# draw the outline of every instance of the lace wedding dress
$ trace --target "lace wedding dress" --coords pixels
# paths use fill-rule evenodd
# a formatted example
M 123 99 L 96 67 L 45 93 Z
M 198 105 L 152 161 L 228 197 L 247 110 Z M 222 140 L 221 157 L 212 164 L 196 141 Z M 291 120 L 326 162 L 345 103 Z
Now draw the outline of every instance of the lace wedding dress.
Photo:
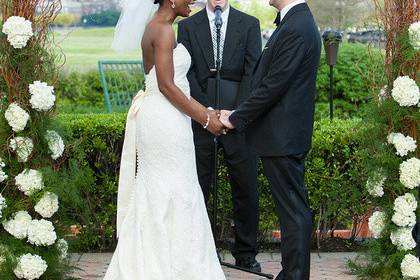
M 193 138 L 190 118 L 172 105 L 158 89 L 155 69 L 153 67 L 146 79 L 146 91 L 138 94 L 134 99 L 128 115 L 125 139 L 122 158 L 118 200 L 118 228 L 119 242 L 104 280 L 225 280 L 217 255 L 203 196 L 197 177 Z M 183 44 L 178 44 L 174 51 L 174 79 L 177 86 L 189 97 L 189 84 L 186 77 L 192 59 Z

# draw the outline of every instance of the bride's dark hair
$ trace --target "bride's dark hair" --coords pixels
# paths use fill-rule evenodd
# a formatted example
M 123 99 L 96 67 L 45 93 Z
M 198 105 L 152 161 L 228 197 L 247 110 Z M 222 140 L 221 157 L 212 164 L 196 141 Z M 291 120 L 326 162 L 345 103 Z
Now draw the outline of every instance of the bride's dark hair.
M 164 1 L 165 0 L 154 0 L 154 4 L 157 4 L 162 5 Z

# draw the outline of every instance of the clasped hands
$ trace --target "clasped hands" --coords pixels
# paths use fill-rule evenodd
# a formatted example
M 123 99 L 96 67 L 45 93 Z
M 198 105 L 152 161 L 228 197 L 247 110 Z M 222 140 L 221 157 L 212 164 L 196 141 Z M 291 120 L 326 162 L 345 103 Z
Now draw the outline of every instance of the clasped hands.
M 233 111 L 223 110 L 213 110 L 209 109 L 208 114 L 210 118 L 209 124 L 207 128 L 208 131 L 215 135 L 227 134 L 229 130 L 233 130 L 235 128 L 234 127 L 230 121 L 229 118 Z

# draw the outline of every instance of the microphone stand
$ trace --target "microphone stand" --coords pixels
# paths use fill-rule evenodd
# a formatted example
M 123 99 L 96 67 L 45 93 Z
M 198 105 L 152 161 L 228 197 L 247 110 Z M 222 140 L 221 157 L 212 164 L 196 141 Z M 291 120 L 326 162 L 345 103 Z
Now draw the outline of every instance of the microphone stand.
M 218 136 L 214 136 L 214 163 L 213 186 L 213 214 L 212 224 L 213 234 L 216 241 L 217 239 L 217 221 L 218 193 L 218 166 L 219 168 L 218 160 L 219 138 Z M 217 46 L 216 55 L 216 88 L 215 109 L 218 110 L 220 109 L 220 85 L 221 75 L 220 77 L 221 63 L 220 55 L 221 33 L 222 21 L 220 17 L 218 20 L 216 16 L 215 26 L 216 24 L 216 48 Z M 254 271 L 225 262 L 223 262 L 218 251 L 217 253 L 218 257 L 221 265 L 230 268 L 264 277 L 268 279 L 274 279 L 274 275 Z M 218 5 L 215 9 L 221 9 Z

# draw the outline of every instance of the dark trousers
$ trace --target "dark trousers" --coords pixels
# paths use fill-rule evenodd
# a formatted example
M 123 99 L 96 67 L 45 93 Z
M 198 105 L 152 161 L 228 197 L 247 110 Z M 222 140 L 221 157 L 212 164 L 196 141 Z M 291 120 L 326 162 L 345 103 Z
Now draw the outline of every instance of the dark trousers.
M 305 163 L 305 155 L 301 155 L 280 157 L 266 157 L 262 158 L 264 172 L 270 183 L 272 194 L 276 204 L 278 217 L 280 222 L 281 236 L 282 272 L 277 276 L 276 280 L 309 280 L 310 270 L 310 255 L 312 223 L 312 218 L 307 191 L 304 183 Z
M 232 189 L 234 229 L 235 243 L 232 249 L 233 256 L 238 259 L 253 257 L 257 254 L 257 237 L 259 217 L 257 183 L 257 162 L 256 155 L 250 151 L 249 147 L 245 143 L 244 135 L 234 134 L 223 135 L 219 139 L 219 146 L 224 152 L 224 158 L 227 165 Z M 200 131 L 198 127 L 194 128 L 197 168 L 199 180 L 206 202 L 208 202 L 210 190 L 213 182 L 214 170 L 214 137 L 206 131 Z

